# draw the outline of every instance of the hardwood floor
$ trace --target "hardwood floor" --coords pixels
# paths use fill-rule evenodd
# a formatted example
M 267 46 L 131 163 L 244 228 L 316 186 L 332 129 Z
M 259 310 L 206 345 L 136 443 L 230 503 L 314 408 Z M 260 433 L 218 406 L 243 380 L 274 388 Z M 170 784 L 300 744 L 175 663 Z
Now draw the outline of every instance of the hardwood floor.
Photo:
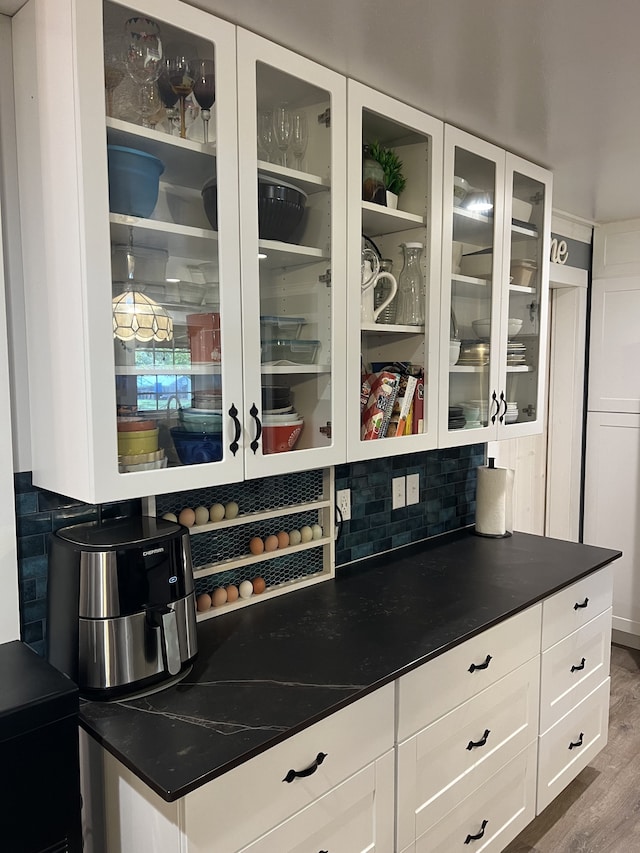
M 638 853 L 640 849 L 640 651 L 613 644 L 611 662 L 611 699 L 608 744 L 589 766 L 505 849 L 504 853 Z

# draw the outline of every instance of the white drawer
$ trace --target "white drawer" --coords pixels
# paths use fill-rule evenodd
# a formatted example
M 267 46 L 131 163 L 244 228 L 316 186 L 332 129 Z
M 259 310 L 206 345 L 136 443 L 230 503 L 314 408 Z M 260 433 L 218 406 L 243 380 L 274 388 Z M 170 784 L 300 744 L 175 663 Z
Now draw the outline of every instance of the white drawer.
M 498 624 L 403 676 L 398 681 L 398 741 L 404 740 L 499 679 L 539 653 L 540 645 L 541 603 Z
M 394 754 L 392 749 L 383 756 L 247 847 L 239 853 L 307 853 L 318 850 L 345 851 L 352 853 L 389 853 L 393 848 L 393 806 Z
M 533 819 L 535 811 L 536 747 L 535 741 L 502 768 L 484 785 L 474 792 L 415 842 L 415 853 L 491 853 L 498 853 Z
M 543 735 L 539 738 L 539 752 L 537 813 L 541 812 L 575 777 L 607 743 L 610 678 L 605 681 L 571 711 Z
M 184 797 L 185 821 L 189 842 L 188 853 L 233 853 L 304 808 L 393 747 L 394 711 L 394 684 L 389 684 L 317 723 Z M 301 771 L 313 767 L 320 752 L 327 755 L 324 761 L 308 776 L 294 779 L 290 784 L 284 780 L 290 770 Z
M 542 647 L 543 651 L 580 627 L 611 606 L 612 602 L 613 568 L 609 565 L 586 577 L 548 598 L 543 602 Z
M 402 850 L 477 788 L 488 782 L 495 772 L 506 764 L 529 744 L 538 740 L 539 661 L 537 656 L 398 746 L 398 822 L 397 849 Z
M 546 731 L 590 693 L 609 675 L 611 647 L 611 628 L 612 610 L 609 608 L 555 645 L 543 652 L 541 671 L 540 728 L 541 734 Z

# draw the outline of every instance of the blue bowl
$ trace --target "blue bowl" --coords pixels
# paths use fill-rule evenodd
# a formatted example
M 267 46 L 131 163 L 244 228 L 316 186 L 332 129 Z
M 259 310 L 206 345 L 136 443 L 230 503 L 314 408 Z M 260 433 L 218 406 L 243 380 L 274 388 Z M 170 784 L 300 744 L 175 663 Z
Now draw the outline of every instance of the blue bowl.
M 171 434 L 178 457 L 182 464 L 186 465 L 220 461 L 222 457 L 222 432 L 213 433 L 193 432 L 184 430 L 178 427 L 172 427 Z
M 109 180 L 109 206 L 111 212 L 145 218 L 152 214 L 158 199 L 159 179 L 164 170 L 164 165 L 160 159 L 143 151 L 115 145 L 107 145 Z

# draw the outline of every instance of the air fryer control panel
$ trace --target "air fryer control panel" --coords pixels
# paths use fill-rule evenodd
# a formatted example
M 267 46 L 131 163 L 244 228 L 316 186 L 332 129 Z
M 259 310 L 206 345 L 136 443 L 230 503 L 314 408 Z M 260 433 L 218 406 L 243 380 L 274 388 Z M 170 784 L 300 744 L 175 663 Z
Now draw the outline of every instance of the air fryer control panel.
M 151 541 L 135 547 L 120 549 L 115 552 L 117 571 L 120 615 L 125 616 L 146 608 L 170 603 L 184 597 L 192 591 L 192 583 L 187 584 L 184 567 L 182 535 L 173 539 Z

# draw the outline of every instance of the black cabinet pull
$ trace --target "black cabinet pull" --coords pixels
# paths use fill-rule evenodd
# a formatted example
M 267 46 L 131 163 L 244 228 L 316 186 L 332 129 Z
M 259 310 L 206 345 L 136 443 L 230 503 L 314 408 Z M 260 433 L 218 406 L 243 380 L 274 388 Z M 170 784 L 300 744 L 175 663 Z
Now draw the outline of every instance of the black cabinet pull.
M 570 743 L 568 748 L 570 750 L 574 748 L 580 747 L 583 745 L 583 741 L 584 733 L 582 732 L 581 731 L 578 741 Z
M 327 756 L 325 753 L 319 752 L 314 762 L 308 767 L 300 771 L 297 771 L 290 769 L 282 781 L 289 783 L 293 782 L 295 778 L 300 778 L 307 777 L 315 773 L 320 765 L 321 765 Z
M 495 391 L 493 391 L 491 401 L 492 399 L 492 407 L 494 402 L 496 405 L 496 409 L 495 413 L 491 416 L 491 420 L 492 424 L 495 424 L 496 418 L 498 414 L 500 407 L 500 403 L 498 403 L 497 396 Z
M 483 670 L 488 668 L 491 659 L 492 659 L 491 655 L 487 655 L 487 656 L 484 662 L 480 664 L 471 664 L 468 671 L 472 673 L 477 670 Z
M 507 404 L 504 392 L 501 391 L 500 396 L 500 402 L 498 406 L 497 414 L 499 414 L 499 416 L 499 420 L 501 424 L 504 420 L 505 415 L 506 417 L 507 408 Z M 500 410 L 502 406 L 504 403 L 504 411 L 501 415 Z
M 488 737 L 491 731 L 487 729 L 480 740 L 476 742 L 470 740 L 466 748 L 467 750 L 471 750 L 474 748 L 484 746 L 487 742 Z
M 256 424 L 256 435 L 250 445 L 253 452 L 256 453 L 259 446 L 259 440 L 261 435 L 262 429 L 262 425 L 260 420 L 258 417 L 258 410 L 254 402 L 250 410 L 250 414 L 253 418 Z
M 463 844 L 468 844 L 472 841 L 481 839 L 484 835 L 485 829 L 488 823 L 488 820 L 484 819 L 481 825 L 481 828 L 479 833 L 475 835 L 468 834 Z
M 571 670 L 572 673 L 576 671 L 584 670 L 586 661 L 584 657 L 583 657 L 580 664 L 578 665 L 572 665 Z
M 575 610 L 583 608 L 586 608 L 589 600 L 586 596 L 583 603 L 575 603 L 574 607 L 574 611 Z
M 228 412 L 234 423 L 235 431 L 234 438 L 229 448 L 233 455 L 235 456 L 239 448 L 239 441 L 241 434 L 241 425 L 237 417 L 238 411 L 233 403 Z

